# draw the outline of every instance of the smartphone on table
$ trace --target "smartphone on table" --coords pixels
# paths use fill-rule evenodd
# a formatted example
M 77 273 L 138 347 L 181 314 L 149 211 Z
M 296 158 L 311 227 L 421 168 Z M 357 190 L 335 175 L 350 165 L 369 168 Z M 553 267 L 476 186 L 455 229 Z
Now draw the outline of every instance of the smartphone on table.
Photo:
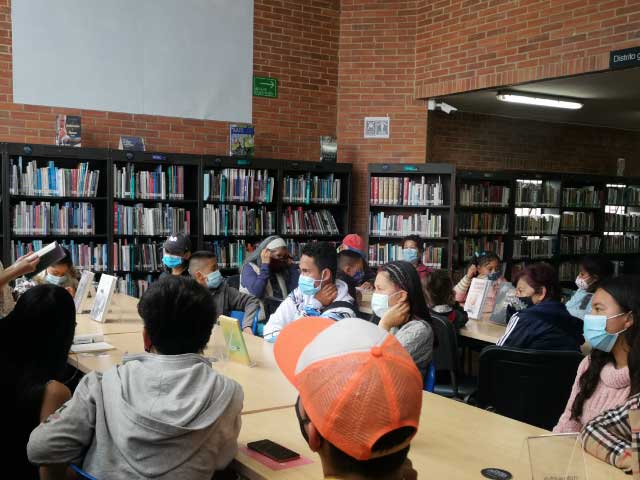
M 246 445 L 249 449 L 257 452 L 279 463 L 284 463 L 290 461 L 296 460 L 300 458 L 300 454 L 289 449 L 279 444 L 267 439 L 251 442 Z

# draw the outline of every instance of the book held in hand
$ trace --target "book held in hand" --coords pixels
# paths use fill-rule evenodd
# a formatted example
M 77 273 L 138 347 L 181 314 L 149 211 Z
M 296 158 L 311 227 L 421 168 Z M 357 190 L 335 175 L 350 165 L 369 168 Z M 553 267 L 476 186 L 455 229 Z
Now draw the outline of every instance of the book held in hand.
M 57 263 L 64 258 L 66 254 L 60 245 L 55 241 L 35 252 L 35 255 L 39 256 L 40 260 L 34 271 L 25 275 L 27 278 L 31 278 L 44 270 L 50 266 Z
M 464 307 L 464 311 L 468 313 L 469 318 L 474 319 L 479 319 L 483 313 L 483 309 L 489 288 L 492 282 L 487 279 L 474 278 L 472 281 L 468 291 Z

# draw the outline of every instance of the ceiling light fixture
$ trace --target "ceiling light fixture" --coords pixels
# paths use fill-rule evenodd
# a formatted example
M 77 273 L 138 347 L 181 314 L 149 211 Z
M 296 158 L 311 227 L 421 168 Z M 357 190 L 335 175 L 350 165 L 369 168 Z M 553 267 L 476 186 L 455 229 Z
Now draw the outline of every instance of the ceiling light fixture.
M 506 102 L 539 106 L 558 108 L 577 110 L 582 108 L 583 104 L 574 99 L 559 97 L 548 97 L 537 95 L 538 94 L 529 95 L 518 92 L 498 92 L 497 97 L 498 100 Z

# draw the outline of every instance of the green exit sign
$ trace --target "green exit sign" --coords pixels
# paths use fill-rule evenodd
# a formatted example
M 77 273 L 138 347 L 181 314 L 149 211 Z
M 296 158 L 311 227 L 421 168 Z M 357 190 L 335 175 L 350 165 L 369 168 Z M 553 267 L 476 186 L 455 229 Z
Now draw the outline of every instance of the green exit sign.
M 253 95 L 257 97 L 278 98 L 278 81 L 276 78 L 253 76 Z

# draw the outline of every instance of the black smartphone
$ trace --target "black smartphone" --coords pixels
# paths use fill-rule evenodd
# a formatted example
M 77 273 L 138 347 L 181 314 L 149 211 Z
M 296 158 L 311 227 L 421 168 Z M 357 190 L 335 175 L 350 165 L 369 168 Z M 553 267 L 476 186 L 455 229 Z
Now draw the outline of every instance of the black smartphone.
M 268 439 L 247 443 L 248 448 L 261 454 L 277 462 L 282 463 L 298 459 L 299 459 L 301 455 L 287 448 Z

